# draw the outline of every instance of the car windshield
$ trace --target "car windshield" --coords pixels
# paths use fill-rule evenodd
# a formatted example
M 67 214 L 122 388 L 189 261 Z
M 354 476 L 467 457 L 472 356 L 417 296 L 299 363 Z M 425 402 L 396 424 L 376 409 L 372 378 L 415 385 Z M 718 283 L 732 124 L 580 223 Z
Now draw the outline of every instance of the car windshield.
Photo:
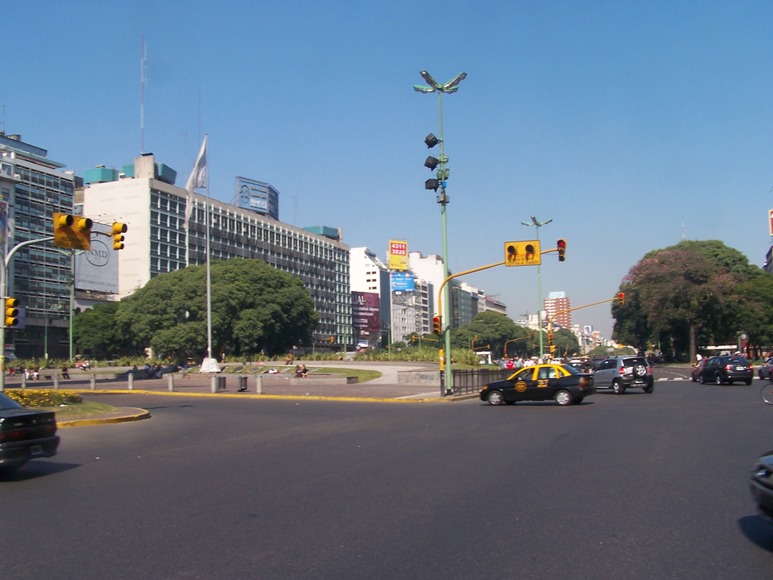
M 15 409 L 23 408 L 23 406 L 3 393 L 0 393 L 0 410 L 4 410 Z

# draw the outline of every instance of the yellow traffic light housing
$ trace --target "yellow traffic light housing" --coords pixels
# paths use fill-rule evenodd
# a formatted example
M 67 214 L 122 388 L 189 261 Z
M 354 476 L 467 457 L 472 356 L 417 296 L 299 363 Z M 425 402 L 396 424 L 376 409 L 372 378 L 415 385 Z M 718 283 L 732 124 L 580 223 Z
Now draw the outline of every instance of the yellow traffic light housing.
M 624 305 L 625 303 L 625 294 L 621 292 L 617 294 L 617 299 L 621 305 Z
M 433 319 L 433 330 L 434 334 L 440 335 L 441 333 L 441 320 L 440 316 L 434 316 Z
M 53 212 L 54 228 L 54 246 L 63 248 L 89 250 L 91 249 L 91 245 L 90 240 L 93 223 L 92 219 L 81 216 L 75 216 L 58 212 Z
M 111 230 L 113 241 L 113 249 L 117 251 L 124 249 L 124 242 L 125 238 L 123 234 L 127 232 L 127 224 L 119 222 L 114 222 Z
M 11 328 L 19 325 L 19 318 L 18 299 L 10 297 L 5 297 L 4 300 L 5 307 L 4 322 L 4 326 Z
M 529 240 L 525 241 L 515 241 L 505 242 L 504 247 L 504 261 L 506 266 L 528 266 L 541 264 L 541 249 L 539 240 Z

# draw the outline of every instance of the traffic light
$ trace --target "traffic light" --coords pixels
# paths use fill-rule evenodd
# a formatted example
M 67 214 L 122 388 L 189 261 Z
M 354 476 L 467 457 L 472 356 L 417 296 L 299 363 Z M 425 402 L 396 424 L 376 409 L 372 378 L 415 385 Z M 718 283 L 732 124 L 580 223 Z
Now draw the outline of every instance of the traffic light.
M 124 242 L 123 244 L 125 238 L 123 234 L 127 232 L 127 224 L 119 222 L 114 222 L 112 226 L 113 250 L 120 250 L 124 249 Z
M 447 162 L 447 158 L 442 152 L 438 157 L 428 156 L 423 165 L 432 171 L 438 170 L 435 177 L 425 180 L 425 189 L 436 191 L 440 188 L 445 188 L 445 182 L 448 178 L 449 174 L 449 170 L 444 166 Z M 433 148 L 441 142 L 433 133 L 427 135 L 424 141 L 429 149 Z
M 565 260 L 566 244 L 566 240 L 564 239 L 558 239 L 557 243 L 558 257 L 559 261 L 563 262 Z
M 441 320 L 440 316 L 434 316 L 433 319 L 433 332 L 438 335 L 442 334 L 441 333 Z
M 505 242 L 504 247 L 504 261 L 506 266 L 522 266 L 537 265 L 541 264 L 541 249 L 539 240 L 529 240 L 527 241 L 517 241 Z
M 20 312 L 18 306 L 18 299 L 10 297 L 5 297 L 4 300 L 5 305 L 4 326 L 10 328 L 18 326 L 19 322 L 19 316 Z
M 53 212 L 54 228 L 54 246 L 63 248 L 89 250 L 91 249 L 91 245 L 90 240 L 93 221 L 89 218 L 81 216 L 75 216 L 58 212 Z
M 624 305 L 625 301 L 625 294 L 621 292 L 617 294 L 617 299 L 621 305 Z

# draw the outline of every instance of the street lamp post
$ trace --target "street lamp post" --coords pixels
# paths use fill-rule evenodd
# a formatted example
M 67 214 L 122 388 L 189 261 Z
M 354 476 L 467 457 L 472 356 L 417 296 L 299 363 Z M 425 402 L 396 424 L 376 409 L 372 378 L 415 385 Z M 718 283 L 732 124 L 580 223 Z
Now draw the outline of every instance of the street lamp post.
M 542 360 L 543 352 L 543 341 L 541 317 L 542 307 L 541 272 L 541 267 L 539 263 L 537 265 L 537 279 L 538 301 L 538 308 L 537 312 L 538 320 L 539 348 L 539 356 Z M 536 230 L 536 240 L 539 241 L 539 231 L 541 227 L 552 222 L 552 218 L 542 222 L 538 221 L 534 215 L 530 217 L 531 222 L 522 222 L 522 225 L 529 227 L 534 226 Z
M 442 94 L 452 94 L 458 91 L 458 84 L 467 77 L 467 73 L 463 72 L 459 74 L 446 84 L 439 84 L 425 69 L 419 73 L 428 85 L 414 85 L 414 90 L 423 94 L 437 93 L 438 97 L 439 117 L 439 168 L 437 173 L 440 191 L 437 196 L 437 202 L 441 207 L 442 244 L 444 280 L 448 279 L 449 274 L 448 259 L 447 226 L 447 204 L 451 201 L 446 193 L 446 183 L 448 176 L 448 171 L 446 167 L 447 159 L 445 154 L 443 130 Z M 445 362 L 444 367 L 444 382 L 446 395 L 451 394 L 453 390 L 451 366 L 451 349 L 450 326 L 448 322 L 451 312 L 451 300 L 450 286 L 445 284 L 443 300 L 448 314 L 445 321 L 440 320 L 443 325 Z

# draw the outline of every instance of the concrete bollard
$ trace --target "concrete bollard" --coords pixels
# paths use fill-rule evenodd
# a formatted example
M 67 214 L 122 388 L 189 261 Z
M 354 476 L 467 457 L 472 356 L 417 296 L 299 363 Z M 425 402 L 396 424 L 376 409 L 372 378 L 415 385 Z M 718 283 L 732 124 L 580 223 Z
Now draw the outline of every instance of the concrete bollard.
M 21 378 L 21 387 L 22 389 L 26 389 L 27 385 L 27 381 L 26 374 L 22 373 Z
M 93 372 L 90 376 L 90 386 L 91 390 L 95 390 L 96 386 L 96 376 Z
M 134 388 L 134 374 L 130 371 L 127 378 L 128 380 L 128 389 L 131 390 Z
M 167 375 L 168 377 L 167 381 L 168 383 L 168 391 L 172 392 L 173 390 L 174 392 L 174 376 L 171 372 Z
M 211 376 L 211 392 L 213 393 L 217 393 L 218 391 L 217 379 L 218 377 L 213 374 Z
M 260 373 L 256 375 L 256 393 L 258 394 L 262 394 L 262 376 Z
M 54 373 L 53 378 L 53 387 L 55 390 L 59 390 L 59 377 L 57 373 Z

